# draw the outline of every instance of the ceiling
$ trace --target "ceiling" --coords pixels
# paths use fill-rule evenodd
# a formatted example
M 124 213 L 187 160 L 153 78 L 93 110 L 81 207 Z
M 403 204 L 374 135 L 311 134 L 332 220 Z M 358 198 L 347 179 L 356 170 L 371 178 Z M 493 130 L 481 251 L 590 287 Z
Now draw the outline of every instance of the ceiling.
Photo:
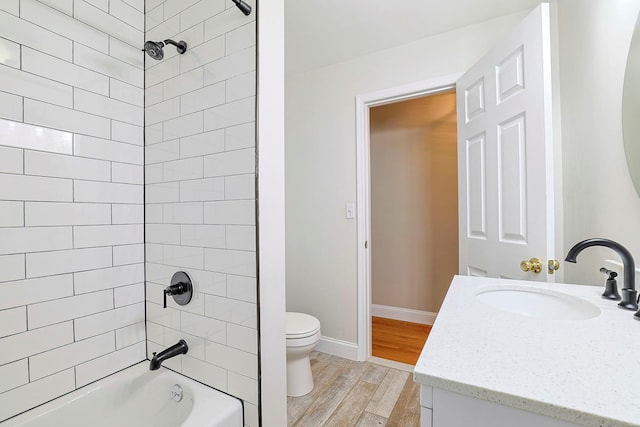
M 519 11 L 534 8 L 541 0 L 339 0 L 285 0 L 285 22 L 286 70 L 287 74 L 307 71 L 410 42 L 422 38 Z

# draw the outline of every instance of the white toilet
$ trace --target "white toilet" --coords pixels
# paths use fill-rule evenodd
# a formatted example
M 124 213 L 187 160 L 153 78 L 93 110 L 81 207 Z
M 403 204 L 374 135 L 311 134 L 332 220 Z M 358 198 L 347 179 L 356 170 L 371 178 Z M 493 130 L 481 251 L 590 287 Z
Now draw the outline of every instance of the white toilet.
M 311 391 L 314 386 L 309 357 L 310 352 L 315 348 L 320 338 L 320 324 L 319 320 L 312 316 L 307 314 L 292 312 L 286 312 L 286 334 L 287 382 L 287 395 L 293 397 L 303 396 Z

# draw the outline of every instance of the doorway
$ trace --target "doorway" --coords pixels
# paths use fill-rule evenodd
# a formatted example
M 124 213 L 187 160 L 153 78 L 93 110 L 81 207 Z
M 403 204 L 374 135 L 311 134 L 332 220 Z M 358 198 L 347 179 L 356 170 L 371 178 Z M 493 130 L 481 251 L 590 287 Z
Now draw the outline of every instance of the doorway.
M 433 324 L 453 274 L 457 273 L 458 265 L 457 158 L 455 82 L 460 75 L 453 75 L 356 97 L 358 164 L 358 288 L 359 292 L 358 335 L 358 360 L 369 360 L 372 356 L 372 317 L 408 322 L 421 326 Z M 401 323 L 400 330 L 408 331 L 407 327 Z M 423 347 L 419 344 L 415 354 Z
M 371 277 L 372 356 L 414 365 L 458 266 L 457 142 L 456 99 L 455 91 L 447 91 L 418 98 L 377 106 L 370 109 L 369 122 L 370 147 Z

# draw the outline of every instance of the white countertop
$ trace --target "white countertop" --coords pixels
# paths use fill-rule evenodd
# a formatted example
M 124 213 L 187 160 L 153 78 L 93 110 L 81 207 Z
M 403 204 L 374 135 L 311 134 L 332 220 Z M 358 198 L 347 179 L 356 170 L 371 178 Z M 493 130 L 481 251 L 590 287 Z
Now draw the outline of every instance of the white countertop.
M 617 302 L 601 299 L 602 287 L 505 280 L 464 276 L 455 276 L 414 372 L 415 381 L 421 384 L 541 414 L 586 426 L 619 427 L 640 426 L 640 322 L 633 318 L 633 311 L 618 309 Z M 478 300 L 475 296 L 477 291 L 490 285 L 505 284 L 553 290 L 582 298 L 597 306 L 602 312 L 596 317 L 584 320 L 550 320 L 523 316 L 494 308 Z

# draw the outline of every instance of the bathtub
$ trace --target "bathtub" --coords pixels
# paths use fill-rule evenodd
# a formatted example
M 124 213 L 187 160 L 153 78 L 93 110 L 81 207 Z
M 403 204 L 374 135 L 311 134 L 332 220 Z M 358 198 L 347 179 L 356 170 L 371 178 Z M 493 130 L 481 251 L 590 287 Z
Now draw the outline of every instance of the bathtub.
M 243 410 L 240 400 L 205 386 L 165 368 L 155 371 L 149 371 L 149 362 L 145 361 L 61 397 L 1 423 L 0 427 L 84 427 L 88 426 L 97 427 L 127 426 L 138 427 L 243 427 Z

